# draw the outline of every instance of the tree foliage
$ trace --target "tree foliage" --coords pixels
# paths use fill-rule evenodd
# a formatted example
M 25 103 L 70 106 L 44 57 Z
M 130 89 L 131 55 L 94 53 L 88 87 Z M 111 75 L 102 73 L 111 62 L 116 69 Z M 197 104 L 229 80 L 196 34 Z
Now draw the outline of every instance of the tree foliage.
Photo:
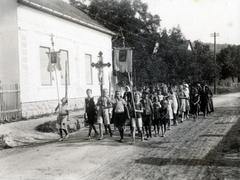
M 146 3 L 141 2 L 141 0 L 92 0 L 88 6 L 82 2 L 75 0 L 70 0 L 71 4 L 87 13 L 91 17 L 119 35 L 113 38 L 113 47 L 117 47 L 122 46 L 123 38 L 125 38 L 126 46 L 130 47 L 134 47 L 133 62 L 133 69 L 134 71 L 133 76 L 136 84 L 141 85 L 144 83 L 155 83 L 159 82 L 174 83 L 178 83 L 184 81 L 196 81 L 203 80 L 211 82 L 214 76 L 214 67 L 213 57 L 208 45 L 204 45 L 204 44 L 196 40 L 193 53 L 187 50 L 188 45 L 188 41 L 183 35 L 179 27 L 176 27 L 169 30 L 161 29 L 160 22 L 162 21 L 158 15 L 153 15 L 148 12 L 148 7 Z M 158 43 L 158 49 L 154 52 L 156 43 Z
M 221 78 L 224 79 L 228 78 L 229 77 L 233 77 L 231 78 L 238 77 L 240 80 L 240 46 L 232 45 L 234 46 L 229 46 L 226 48 L 221 50 L 217 57 L 217 61 L 220 67 L 221 73 Z

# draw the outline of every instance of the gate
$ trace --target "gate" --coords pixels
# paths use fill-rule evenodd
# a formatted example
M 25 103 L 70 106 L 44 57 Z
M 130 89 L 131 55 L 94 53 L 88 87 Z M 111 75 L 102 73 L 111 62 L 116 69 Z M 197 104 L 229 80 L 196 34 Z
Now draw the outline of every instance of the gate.
M 0 84 L 0 121 L 1 123 L 6 122 L 16 121 L 20 119 L 21 117 L 21 112 L 20 93 L 20 89 L 18 84 L 1 84 L 1 81 Z

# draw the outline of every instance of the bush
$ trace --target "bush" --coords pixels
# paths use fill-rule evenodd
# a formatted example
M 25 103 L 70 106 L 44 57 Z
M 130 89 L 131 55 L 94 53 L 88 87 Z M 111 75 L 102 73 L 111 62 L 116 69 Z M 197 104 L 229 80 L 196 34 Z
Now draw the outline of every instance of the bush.
M 58 133 L 58 129 L 56 127 L 56 121 L 49 121 L 47 122 L 43 123 L 45 124 L 38 125 L 35 129 L 40 132 L 49 133 Z M 80 129 L 81 127 L 80 123 L 78 119 L 75 119 L 74 123 L 68 123 L 67 126 L 69 133 L 75 132 L 76 131 Z
M 58 131 L 58 129 L 56 127 L 56 121 L 47 121 L 49 122 L 45 122 L 44 124 L 39 125 L 35 128 L 37 131 L 49 133 L 57 133 Z

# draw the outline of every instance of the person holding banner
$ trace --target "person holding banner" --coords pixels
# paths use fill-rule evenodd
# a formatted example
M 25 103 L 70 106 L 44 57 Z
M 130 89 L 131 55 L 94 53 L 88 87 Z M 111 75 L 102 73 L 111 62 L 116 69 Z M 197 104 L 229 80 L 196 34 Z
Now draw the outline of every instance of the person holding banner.
M 56 126 L 59 131 L 60 137 L 59 141 L 62 141 L 63 139 L 63 138 L 68 138 L 69 136 L 68 130 L 67 127 L 67 122 L 69 118 L 68 103 L 67 97 L 66 99 L 65 97 L 61 99 L 61 103 L 55 108 L 55 112 L 59 111 L 58 112 L 57 121 Z M 65 133 L 65 137 L 64 137 L 63 137 L 63 133 Z
M 125 87 L 125 91 L 123 97 L 123 98 L 126 102 L 131 104 L 132 102 L 132 97 L 131 93 L 132 93 L 129 86 L 127 86 Z

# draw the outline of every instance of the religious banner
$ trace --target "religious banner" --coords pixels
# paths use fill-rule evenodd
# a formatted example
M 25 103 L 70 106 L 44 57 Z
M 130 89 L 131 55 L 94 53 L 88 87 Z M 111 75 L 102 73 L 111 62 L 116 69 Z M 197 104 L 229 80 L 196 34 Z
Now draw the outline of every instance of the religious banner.
M 132 71 L 132 49 L 130 48 L 115 48 L 114 50 L 113 57 L 114 55 L 113 59 L 114 69 L 115 71 L 126 72 L 131 73 Z
M 48 72 L 53 72 L 54 70 L 54 66 L 60 71 L 62 70 L 60 62 L 60 55 L 59 57 L 60 52 L 58 51 L 54 51 L 47 53 L 49 57 L 49 61 L 47 69 Z

